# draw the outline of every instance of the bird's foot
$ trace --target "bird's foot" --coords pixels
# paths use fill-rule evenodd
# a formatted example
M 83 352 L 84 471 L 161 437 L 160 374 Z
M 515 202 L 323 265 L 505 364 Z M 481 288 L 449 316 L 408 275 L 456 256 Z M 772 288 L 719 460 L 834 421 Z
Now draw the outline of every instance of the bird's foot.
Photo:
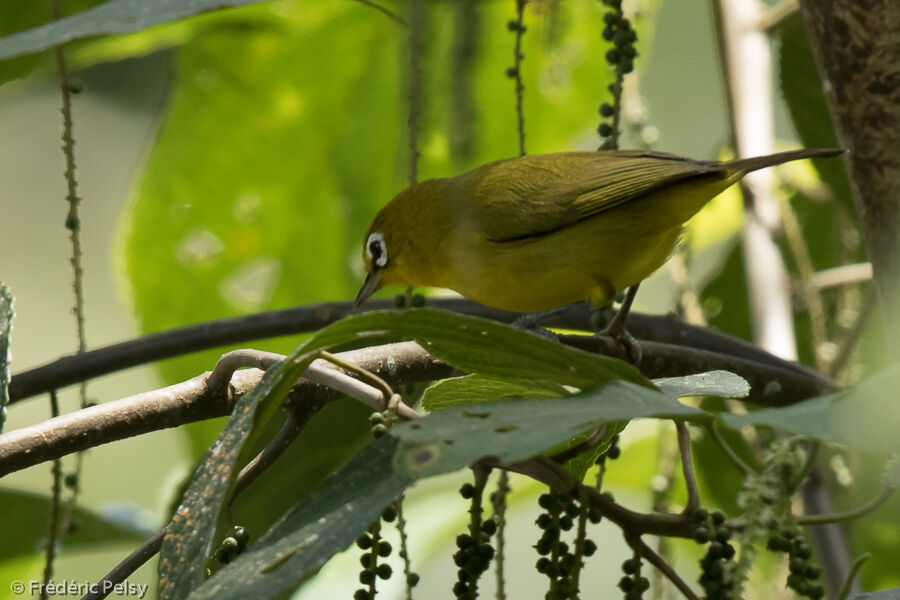
M 639 341 L 633 336 L 622 326 L 618 326 L 617 322 L 615 321 L 595 335 L 610 338 L 615 342 L 621 344 L 624 348 L 629 361 L 636 366 L 640 364 L 642 357 L 642 351 Z
M 543 313 L 523 314 L 512 322 L 513 326 L 533 332 L 543 337 L 552 341 L 559 342 L 559 338 L 557 334 L 547 329 L 540 327 L 539 323 L 547 318 L 555 315 L 555 311 L 550 311 Z

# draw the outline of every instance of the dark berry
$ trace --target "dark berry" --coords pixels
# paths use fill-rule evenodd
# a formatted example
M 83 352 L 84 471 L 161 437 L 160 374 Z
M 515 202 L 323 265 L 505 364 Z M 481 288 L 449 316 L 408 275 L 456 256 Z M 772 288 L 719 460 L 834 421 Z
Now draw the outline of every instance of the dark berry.
M 235 526 L 233 529 L 232 536 L 238 543 L 239 549 L 245 549 L 249 541 L 249 534 L 246 528 L 239 526 Z
M 392 550 L 392 547 L 390 543 L 386 541 L 380 541 L 377 550 L 377 554 L 382 557 L 386 557 L 390 555 Z
M 631 591 L 634 587 L 635 581 L 632 577 L 624 576 L 619 581 L 618 586 L 622 591 L 627 592 Z
M 640 562 L 636 559 L 632 558 L 624 561 L 622 565 L 622 570 L 627 574 L 636 574 L 640 566 Z
M 592 556 L 596 552 L 597 548 L 596 544 L 591 540 L 585 540 L 583 547 L 583 555 L 587 557 Z
M 380 579 L 385 580 L 389 579 L 392 574 L 392 567 L 387 564 L 380 564 L 377 568 L 377 575 Z
M 466 483 L 461 486 L 459 491 L 460 495 L 465 499 L 469 499 L 473 497 L 475 493 L 474 485 L 470 483 Z
M 695 529 L 693 538 L 697 542 L 701 544 L 706 544 L 709 540 L 709 531 L 707 527 L 700 526 Z

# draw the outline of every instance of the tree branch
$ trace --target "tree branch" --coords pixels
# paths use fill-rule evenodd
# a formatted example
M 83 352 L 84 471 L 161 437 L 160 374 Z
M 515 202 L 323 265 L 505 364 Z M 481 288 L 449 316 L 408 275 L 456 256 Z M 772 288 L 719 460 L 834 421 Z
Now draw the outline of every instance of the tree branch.
M 168 387 L 105 403 L 63 415 L 44 422 L 0 435 L 0 476 L 74 452 L 148 432 L 229 414 L 238 398 L 252 390 L 262 376 L 260 370 L 244 370 L 235 372 L 229 385 L 230 393 L 222 388 L 214 389 L 207 386 L 209 374 L 204 374 Z M 433 358 L 413 341 L 345 352 L 337 355 L 394 383 L 422 381 L 445 377 L 451 373 L 452 368 Z M 313 370 L 295 385 L 288 397 L 290 404 L 307 401 L 309 393 L 326 393 L 329 401 L 343 394 L 366 399 L 366 403 L 378 410 L 384 410 L 384 401 L 380 392 L 332 367 Z M 408 417 L 413 409 L 398 407 L 401 416 Z M 322 383 L 340 388 L 336 391 L 323 389 Z
M 352 302 L 332 302 L 205 322 L 165 331 L 91 350 L 82 354 L 65 356 L 51 363 L 15 374 L 9 384 L 9 402 L 12 403 L 89 379 L 139 365 L 213 348 L 261 339 L 285 336 L 315 331 L 352 313 Z M 677 344 L 754 361 L 814 377 L 821 377 L 814 370 L 799 364 L 782 360 L 746 341 L 708 329 L 689 325 L 673 315 L 660 316 L 632 313 L 629 317 L 629 331 L 640 340 Z M 520 314 L 491 308 L 463 299 L 429 299 L 429 306 L 506 323 L 512 323 Z M 586 305 L 575 305 L 547 324 L 551 326 L 590 331 L 590 311 Z M 373 300 L 366 304 L 362 311 L 393 309 L 393 300 Z
M 900 154 L 896 134 L 900 129 L 900 47 L 897 43 L 897 25 L 900 21 L 900 4 L 893 0 L 872 0 L 862 3 L 852 0 L 800 0 L 801 14 L 823 84 L 823 89 L 840 146 L 851 151 L 844 156 L 853 196 L 887 326 L 887 341 L 895 356 L 900 352 L 900 214 Z

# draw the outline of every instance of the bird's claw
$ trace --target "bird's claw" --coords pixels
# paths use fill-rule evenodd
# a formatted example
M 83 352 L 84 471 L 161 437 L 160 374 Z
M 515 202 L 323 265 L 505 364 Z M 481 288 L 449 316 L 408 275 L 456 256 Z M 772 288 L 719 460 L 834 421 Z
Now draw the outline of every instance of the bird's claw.
M 624 347 L 627 356 L 630 362 L 636 366 L 640 364 L 642 357 L 642 352 L 639 341 L 624 328 L 614 321 L 608 327 L 597 333 L 598 336 L 610 338 Z

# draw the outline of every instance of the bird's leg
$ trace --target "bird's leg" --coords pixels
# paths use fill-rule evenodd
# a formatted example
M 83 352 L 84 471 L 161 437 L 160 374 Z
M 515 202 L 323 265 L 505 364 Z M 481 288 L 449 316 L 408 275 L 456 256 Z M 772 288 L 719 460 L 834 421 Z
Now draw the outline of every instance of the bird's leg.
M 552 320 L 557 317 L 563 314 L 577 304 L 577 303 L 537 313 L 530 313 L 521 315 L 512 322 L 513 326 L 532 331 L 554 341 L 558 341 L 558 336 L 554 333 L 540 326 L 541 323 Z
M 638 289 L 639 283 L 631 286 L 628 290 L 621 306 L 607 326 L 597 334 L 599 335 L 612 338 L 617 341 L 623 344 L 630 359 L 633 364 L 639 364 L 641 359 L 641 351 L 638 341 L 625 329 L 625 324 Z

